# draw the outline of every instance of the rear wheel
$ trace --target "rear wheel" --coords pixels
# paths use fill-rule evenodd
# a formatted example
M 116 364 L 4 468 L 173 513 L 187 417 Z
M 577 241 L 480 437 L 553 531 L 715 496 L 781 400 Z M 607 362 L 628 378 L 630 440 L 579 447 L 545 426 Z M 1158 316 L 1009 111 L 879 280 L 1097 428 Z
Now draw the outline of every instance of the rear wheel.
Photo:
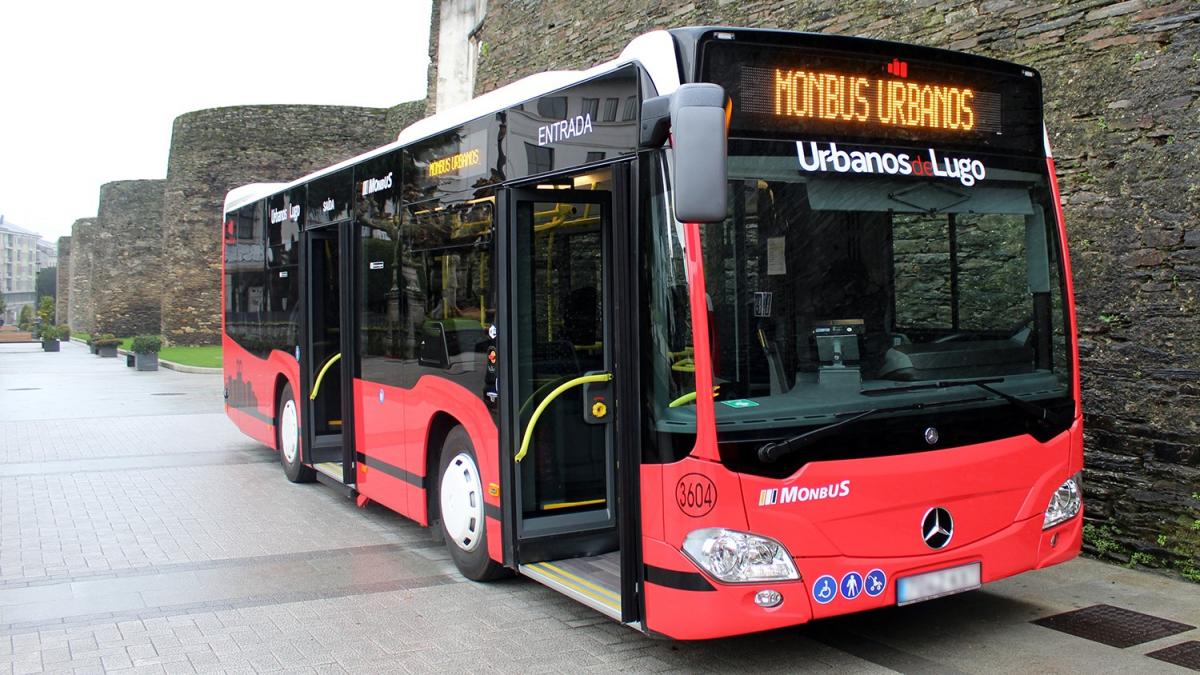
M 296 483 L 312 482 L 315 478 L 315 471 L 302 463 L 300 448 L 300 431 L 298 407 L 290 383 L 285 383 L 280 393 L 276 408 L 276 418 L 275 422 L 277 442 L 282 466 L 289 481 Z
M 489 558 L 486 531 L 482 482 L 473 448 L 468 435 L 462 427 L 455 427 L 447 436 L 442 446 L 439 465 L 438 500 L 440 528 L 452 558 L 460 572 L 467 578 L 478 581 L 490 580 L 505 575 L 505 569 Z

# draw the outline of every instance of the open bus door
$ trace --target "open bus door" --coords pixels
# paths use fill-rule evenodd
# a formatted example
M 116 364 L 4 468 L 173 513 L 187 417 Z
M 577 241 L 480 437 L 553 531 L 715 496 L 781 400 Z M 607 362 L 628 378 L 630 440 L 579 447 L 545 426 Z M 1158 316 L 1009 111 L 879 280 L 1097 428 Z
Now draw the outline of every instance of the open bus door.
M 343 223 L 310 228 L 304 232 L 304 260 L 302 280 L 306 301 L 301 357 L 304 463 L 315 468 L 317 480 L 339 487 L 352 487 L 355 482 L 353 419 L 351 379 L 356 361 L 351 298 L 352 280 L 349 272 L 355 268 L 346 256 L 354 250 L 349 241 L 353 229 Z
M 635 481 L 638 460 L 623 457 L 618 439 L 628 427 L 625 417 L 636 416 L 636 405 L 620 405 L 617 396 L 621 383 L 622 346 L 634 330 L 629 303 L 616 301 L 627 290 L 628 268 L 619 281 L 615 257 L 617 233 L 627 233 L 624 188 L 628 183 L 625 165 L 584 176 L 568 177 L 563 189 L 518 189 L 505 191 L 500 261 L 504 260 L 500 333 L 501 450 L 507 495 L 503 497 L 507 527 L 506 559 L 523 573 L 620 621 L 635 622 L 640 614 L 635 593 L 638 550 L 625 544 L 637 524 L 636 505 L 623 503 L 629 481 Z

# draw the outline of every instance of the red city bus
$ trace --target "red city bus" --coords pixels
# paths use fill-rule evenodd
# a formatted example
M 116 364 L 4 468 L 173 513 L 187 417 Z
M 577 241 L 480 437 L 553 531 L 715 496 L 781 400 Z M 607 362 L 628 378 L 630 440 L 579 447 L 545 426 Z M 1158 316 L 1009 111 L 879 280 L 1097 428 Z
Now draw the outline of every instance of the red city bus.
M 875 40 L 763 30 L 687 28 L 639 36 L 616 60 L 585 71 L 537 74 L 412 125 L 394 143 L 287 184 L 245 186 L 227 197 L 224 236 L 224 350 L 228 414 L 247 434 L 278 450 L 289 480 L 326 482 L 363 505 L 372 500 L 441 533 L 461 574 L 481 581 L 516 571 L 640 630 L 681 639 L 711 638 L 798 624 L 817 618 L 935 598 L 1073 558 L 1080 550 L 1082 437 L 1075 317 L 1063 219 L 1042 115 L 1041 78 L 1031 69 L 978 56 Z

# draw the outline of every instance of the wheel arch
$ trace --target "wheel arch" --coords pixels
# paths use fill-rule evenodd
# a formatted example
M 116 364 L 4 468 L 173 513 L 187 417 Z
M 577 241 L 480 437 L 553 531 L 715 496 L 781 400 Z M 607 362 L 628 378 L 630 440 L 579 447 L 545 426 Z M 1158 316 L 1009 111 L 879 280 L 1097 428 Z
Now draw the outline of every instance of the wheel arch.
M 466 427 L 458 419 L 446 412 L 437 412 L 430 420 L 426 437 L 424 462 L 426 481 L 426 498 L 425 502 L 426 516 L 425 520 L 432 528 L 437 521 L 438 478 L 440 455 L 443 443 L 451 430 L 458 426 Z
M 278 426 L 280 411 L 280 399 L 284 386 L 291 383 L 284 373 L 277 373 L 275 379 L 273 390 L 273 405 L 272 422 L 273 426 Z M 278 432 L 274 432 L 272 435 L 274 450 L 279 451 Z M 304 452 L 303 442 L 301 440 L 300 445 L 301 460 L 303 460 Z M 293 394 L 298 396 L 297 388 L 293 384 Z M 297 404 L 297 415 L 300 416 L 300 408 Z

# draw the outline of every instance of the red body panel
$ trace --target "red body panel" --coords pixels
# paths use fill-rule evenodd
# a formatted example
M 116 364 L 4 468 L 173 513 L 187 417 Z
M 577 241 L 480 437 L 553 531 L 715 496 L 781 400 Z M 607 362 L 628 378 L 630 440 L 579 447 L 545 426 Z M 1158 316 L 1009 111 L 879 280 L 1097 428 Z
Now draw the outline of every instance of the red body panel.
M 277 392 L 276 383 L 281 375 L 291 384 L 294 393 L 300 397 L 299 366 L 294 356 L 274 349 L 266 360 L 253 355 L 228 336 L 222 336 L 222 353 L 226 395 L 225 407 L 227 415 L 242 432 L 275 450 L 277 445 L 274 424 Z M 298 406 L 298 415 L 303 410 L 303 406 Z
M 425 525 L 430 524 L 425 491 L 437 479 L 436 472 L 426 475 L 428 436 L 435 414 L 445 413 L 461 424 L 469 436 L 475 449 L 485 494 L 485 503 L 499 511 L 500 505 L 499 489 L 489 490 L 489 484 L 500 484 L 499 469 L 498 431 L 492 414 L 476 394 L 449 380 L 434 376 L 422 376 L 411 390 L 356 379 L 354 394 L 358 452 L 397 467 L 414 476 L 424 478 L 424 488 L 367 467 L 360 462 L 358 466 L 358 489 L 361 494 Z M 490 515 L 486 520 L 489 556 L 500 563 L 503 558 L 501 523 Z
M 895 604 L 895 578 L 979 560 L 984 583 L 1067 560 L 1078 554 L 1081 544 L 1081 517 L 1044 531 L 1041 518 L 1052 493 L 1073 471 L 1082 449 L 1082 424 L 1078 419 L 1070 430 L 1045 444 L 1023 437 L 952 449 L 899 456 L 810 463 L 788 479 L 778 480 L 733 473 L 717 463 L 688 458 L 673 464 L 642 468 L 643 544 L 645 565 L 705 576 L 715 591 L 686 591 L 646 582 L 646 625 L 650 630 L 680 639 L 700 639 L 765 630 L 818 618 Z M 686 534 L 702 527 L 724 527 L 769 536 L 784 544 L 801 574 L 801 580 L 760 584 L 729 584 L 711 578 L 681 552 Z M 851 601 L 839 596 L 826 605 L 813 601 L 807 585 L 825 574 L 838 579 L 851 570 L 863 575 L 876 568 L 888 577 L 884 591 L 873 598 L 863 593 Z M 922 541 L 920 527 L 925 512 L 936 505 L 948 508 L 955 517 L 955 536 L 945 549 L 932 552 Z M 711 512 L 695 518 L 680 503 L 678 485 L 698 473 L 711 479 L 716 489 Z M 762 491 L 792 488 L 829 496 L 765 504 Z M 768 588 L 781 592 L 786 600 L 778 607 L 764 610 L 753 603 L 754 592 Z

